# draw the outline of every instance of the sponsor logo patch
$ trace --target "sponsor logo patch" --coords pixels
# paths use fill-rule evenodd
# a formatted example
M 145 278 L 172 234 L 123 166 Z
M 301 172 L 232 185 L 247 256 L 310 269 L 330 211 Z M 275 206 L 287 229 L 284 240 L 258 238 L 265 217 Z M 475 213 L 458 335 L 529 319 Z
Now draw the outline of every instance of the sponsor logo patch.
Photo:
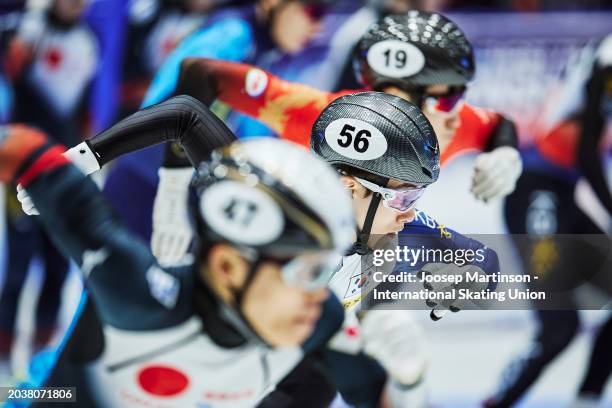
M 264 71 L 254 68 L 249 70 L 246 76 L 245 83 L 245 89 L 248 95 L 252 97 L 257 97 L 261 95 L 266 89 L 268 85 L 268 76 Z
M 146 271 L 146 278 L 149 285 L 151 296 L 161 303 L 165 308 L 172 309 L 176 304 L 179 292 L 179 283 L 176 278 L 154 264 Z

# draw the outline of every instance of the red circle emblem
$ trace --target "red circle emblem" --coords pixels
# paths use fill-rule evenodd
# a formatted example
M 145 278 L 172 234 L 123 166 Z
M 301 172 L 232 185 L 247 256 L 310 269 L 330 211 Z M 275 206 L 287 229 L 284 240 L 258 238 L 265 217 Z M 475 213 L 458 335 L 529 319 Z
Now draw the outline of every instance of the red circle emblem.
M 159 396 L 173 396 L 178 394 L 185 390 L 189 384 L 189 380 L 187 376 L 174 368 L 163 366 L 149 366 L 141 370 L 138 375 L 138 380 L 141 387 L 148 393 Z
M 58 68 L 63 58 L 62 54 L 60 50 L 56 48 L 51 48 L 45 53 L 44 58 L 49 68 L 53 70 Z
M 353 337 L 358 335 L 359 333 L 357 327 L 347 327 L 345 330 L 346 334 L 350 337 Z

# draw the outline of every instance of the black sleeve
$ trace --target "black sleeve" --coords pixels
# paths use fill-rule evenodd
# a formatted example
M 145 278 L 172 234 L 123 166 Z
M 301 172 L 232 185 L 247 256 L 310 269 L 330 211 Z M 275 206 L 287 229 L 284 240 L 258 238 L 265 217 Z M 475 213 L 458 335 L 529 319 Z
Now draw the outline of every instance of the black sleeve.
M 195 166 L 202 161 L 208 159 L 211 151 L 218 147 L 227 145 L 237 139 L 232 131 L 215 115 L 205 106 L 192 97 L 181 95 L 169 99 L 161 103 L 139 111 L 119 122 L 107 130 L 97 135 L 87 142 L 101 166 L 122 155 L 164 142 L 176 142 L 183 148 L 190 163 Z
M 612 100 L 612 90 L 610 86 L 612 82 L 612 66 L 602 67 L 595 64 L 592 75 L 587 83 L 585 108 L 581 116 L 581 131 L 577 153 L 577 161 L 578 167 L 586 179 L 591 185 L 598 198 L 609 214 L 612 214 L 612 197 L 606 179 L 600 152 L 600 146 L 604 131 L 605 118 L 604 113 L 605 106 Z
M 197 58 L 187 58 L 180 65 L 179 77 L 176 89 L 174 94 L 181 95 L 187 95 L 196 99 L 205 105 L 210 106 L 217 97 L 218 93 L 215 78 L 215 74 L 208 63 L 209 59 Z M 190 163 L 183 149 L 175 142 L 166 144 L 164 154 L 163 167 L 172 168 L 188 167 Z
M 275 389 L 259 402 L 256 408 L 267 408 L 290 407 L 296 408 L 303 407 L 329 407 L 336 395 L 336 389 L 332 377 L 326 372 L 328 370 L 323 361 L 323 357 L 315 353 L 315 354 L 306 355 L 302 361 L 282 380 L 276 385 Z
M 500 116 L 500 120 L 493 133 L 489 139 L 484 150 L 488 152 L 500 147 L 505 146 L 516 148 L 518 148 L 518 137 L 516 127 L 514 122 L 501 115 Z

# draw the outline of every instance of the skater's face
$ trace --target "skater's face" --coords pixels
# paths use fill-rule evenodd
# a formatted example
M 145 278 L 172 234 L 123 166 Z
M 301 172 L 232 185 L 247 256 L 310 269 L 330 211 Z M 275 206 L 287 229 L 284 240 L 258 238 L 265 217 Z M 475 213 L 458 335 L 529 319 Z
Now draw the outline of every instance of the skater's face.
M 447 112 L 437 110 L 435 107 L 425 103 L 421 106 L 423 112 L 430 122 L 438 139 L 441 151 L 443 151 L 450 142 L 454 136 L 456 131 L 461 123 L 459 114 L 461 106 L 459 102 L 455 109 Z M 433 85 L 425 88 L 425 94 L 429 96 L 431 100 L 438 96 L 447 95 L 451 89 L 448 85 Z M 413 101 L 410 95 L 406 92 L 395 86 L 385 87 L 384 92 L 395 95 L 414 103 L 418 103 L 420 101 Z
M 241 311 L 251 326 L 266 342 L 275 347 L 299 345 L 310 336 L 320 315 L 322 302 L 328 297 L 328 289 L 308 290 L 287 284 L 283 278 L 281 264 L 275 261 L 263 261 L 258 266 L 254 276 L 243 295 Z M 235 293 L 243 288 L 252 266 L 234 247 L 223 244 L 215 245 L 209 252 L 207 268 L 203 269 L 202 276 L 219 297 L 230 304 L 234 303 Z
M 371 231 L 371 234 L 376 235 L 394 234 L 403 230 L 405 224 L 414 221 L 415 213 L 414 207 L 402 212 L 384 205 L 383 199 L 381 200 L 377 209 Z M 354 210 L 356 217 L 356 222 L 360 230 L 364 228 L 363 227 L 370 204 L 374 194 L 360 183 L 353 176 L 342 176 L 342 180 L 345 185 L 350 191 L 352 197 Z M 397 180 L 391 179 L 388 183 L 386 187 L 394 189 L 403 189 L 415 186 Z
M 55 15 L 61 20 L 67 23 L 72 23 L 78 21 L 81 17 L 85 8 L 86 0 L 54 0 L 52 5 L 52 9 Z
M 275 11 L 271 21 L 271 32 L 272 38 L 276 44 L 281 50 L 290 54 L 294 54 L 300 52 L 315 35 L 319 32 L 321 27 L 320 20 L 320 14 L 317 9 L 301 3 L 297 1 L 287 1 L 279 5 Z

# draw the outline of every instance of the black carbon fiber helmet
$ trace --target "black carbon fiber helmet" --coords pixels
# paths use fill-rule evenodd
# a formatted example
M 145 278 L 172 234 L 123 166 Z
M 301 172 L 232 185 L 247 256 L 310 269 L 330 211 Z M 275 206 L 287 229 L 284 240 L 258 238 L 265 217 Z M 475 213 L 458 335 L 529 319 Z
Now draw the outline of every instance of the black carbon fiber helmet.
M 464 34 L 455 23 L 437 12 L 411 11 L 405 14 L 387 16 L 372 25 L 360 40 L 355 50 L 354 65 L 357 77 L 366 86 L 379 91 L 382 85 L 395 85 L 403 89 L 413 89 L 438 84 L 457 86 L 464 85 L 472 79 L 475 70 L 472 46 Z
M 399 97 L 379 92 L 364 92 L 339 97 L 323 110 L 313 126 L 311 136 L 311 147 L 314 152 L 333 166 L 355 168 L 385 179 L 395 179 L 420 186 L 425 186 L 436 181 L 439 174 L 439 148 L 437 138 L 431 125 L 420 109 L 413 104 Z

